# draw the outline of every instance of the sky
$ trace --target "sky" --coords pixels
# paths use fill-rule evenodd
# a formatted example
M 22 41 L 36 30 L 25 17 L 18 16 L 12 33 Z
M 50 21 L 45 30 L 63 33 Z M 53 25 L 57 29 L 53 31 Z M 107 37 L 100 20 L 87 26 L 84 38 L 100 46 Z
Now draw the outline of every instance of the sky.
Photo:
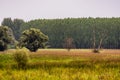
M 11 17 L 12 19 L 17 18 L 23 19 L 23 20 L 27 21 L 35 19 L 47 19 L 64 18 L 68 18 L 68 17 L 72 18 L 89 17 L 120 17 L 120 0 L 0 0 L 0 23 L 4 18 Z

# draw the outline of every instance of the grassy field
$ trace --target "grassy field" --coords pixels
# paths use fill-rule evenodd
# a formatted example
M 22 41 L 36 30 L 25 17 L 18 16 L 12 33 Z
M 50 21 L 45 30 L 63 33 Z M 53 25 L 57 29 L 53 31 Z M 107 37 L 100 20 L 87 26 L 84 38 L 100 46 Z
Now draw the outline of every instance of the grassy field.
M 13 58 L 13 52 L 14 54 L 15 50 L 8 50 L 4 52 L 0 52 L 0 80 L 120 80 L 120 50 L 113 50 L 111 49 L 101 50 L 100 53 L 93 53 L 92 50 L 88 49 L 73 49 L 69 51 L 65 49 L 40 49 L 36 52 L 28 52 L 30 58 L 27 67 L 28 68 L 24 70 L 22 69 L 17 69 L 16 63 Z

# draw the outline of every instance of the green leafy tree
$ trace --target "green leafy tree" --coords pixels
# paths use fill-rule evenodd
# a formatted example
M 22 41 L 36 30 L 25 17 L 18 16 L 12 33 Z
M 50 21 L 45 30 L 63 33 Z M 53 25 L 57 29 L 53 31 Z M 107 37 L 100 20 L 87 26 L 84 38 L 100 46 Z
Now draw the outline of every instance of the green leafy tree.
M 4 18 L 2 22 L 3 27 L 4 26 L 7 26 L 12 29 L 14 35 L 16 40 L 18 40 L 20 36 L 20 29 L 21 25 L 25 22 L 21 19 L 14 19 L 13 22 L 11 18 Z
M 15 19 L 14 18 L 13 23 L 14 24 L 12 30 L 14 30 L 14 35 L 16 40 L 18 40 L 20 36 L 20 29 L 21 25 L 25 22 L 21 19 Z
M 14 31 L 10 28 L 9 27 L 7 32 L 10 38 L 12 39 L 10 44 L 8 45 L 8 49 L 11 48 L 9 49 L 13 48 L 11 49 L 15 48 L 16 48 L 16 47 L 18 43 L 18 42 L 15 38 L 13 32 Z
M 7 26 L 12 29 L 13 27 L 13 23 L 11 18 L 4 18 L 1 24 L 3 25 L 1 26 Z
M 0 26 L 0 51 L 3 51 L 7 49 L 7 45 L 11 43 L 12 39 L 8 34 L 9 30 L 10 29 L 6 26 Z
M 29 49 L 30 51 L 34 52 L 38 50 L 38 48 L 45 48 L 46 45 L 45 44 L 48 40 L 48 36 L 47 36 L 40 31 L 39 29 L 31 28 L 29 29 L 24 31 L 21 36 L 20 39 L 19 46 L 21 47 L 25 47 Z
M 63 43 L 65 38 L 70 37 L 72 37 L 74 41 L 76 48 L 93 48 L 93 42 L 95 42 L 95 43 L 94 47 L 99 48 L 97 47 L 104 49 L 104 48 L 108 48 L 115 49 L 115 48 L 120 49 L 120 18 L 94 18 L 90 17 L 88 18 L 74 18 L 56 19 L 40 19 L 32 20 L 23 24 L 20 28 L 21 28 L 21 32 L 34 26 L 36 26 L 33 28 L 37 28 L 40 29 L 49 36 L 49 43 L 51 48 L 63 48 Z M 94 27 L 96 27 L 95 32 L 93 31 L 94 29 Z

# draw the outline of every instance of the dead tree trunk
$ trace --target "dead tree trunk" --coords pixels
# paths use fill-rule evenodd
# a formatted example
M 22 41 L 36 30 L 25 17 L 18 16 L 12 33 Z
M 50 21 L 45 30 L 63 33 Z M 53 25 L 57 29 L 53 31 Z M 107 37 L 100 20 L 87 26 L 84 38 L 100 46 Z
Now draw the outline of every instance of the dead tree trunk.
M 98 53 L 101 48 L 103 42 L 103 40 L 107 38 L 107 33 L 106 33 L 107 31 L 103 29 L 103 30 L 99 31 L 96 33 L 96 31 L 95 28 L 93 29 L 93 48 L 94 49 L 93 52 Z M 98 44 L 96 44 L 96 34 L 98 34 L 97 36 L 98 36 L 98 41 L 100 42 Z M 97 45 L 97 46 L 96 45 Z

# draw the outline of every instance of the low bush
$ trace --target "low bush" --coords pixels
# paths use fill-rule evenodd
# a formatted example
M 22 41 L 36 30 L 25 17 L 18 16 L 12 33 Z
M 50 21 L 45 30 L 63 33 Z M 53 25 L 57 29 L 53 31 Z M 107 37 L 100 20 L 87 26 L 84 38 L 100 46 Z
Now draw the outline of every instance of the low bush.
M 28 52 L 24 49 L 17 49 L 15 53 L 13 55 L 15 62 L 16 62 L 19 69 L 26 69 L 26 67 L 28 63 L 29 59 Z
M 101 52 L 97 49 L 94 49 L 93 52 L 95 53 L 99 53 Z

